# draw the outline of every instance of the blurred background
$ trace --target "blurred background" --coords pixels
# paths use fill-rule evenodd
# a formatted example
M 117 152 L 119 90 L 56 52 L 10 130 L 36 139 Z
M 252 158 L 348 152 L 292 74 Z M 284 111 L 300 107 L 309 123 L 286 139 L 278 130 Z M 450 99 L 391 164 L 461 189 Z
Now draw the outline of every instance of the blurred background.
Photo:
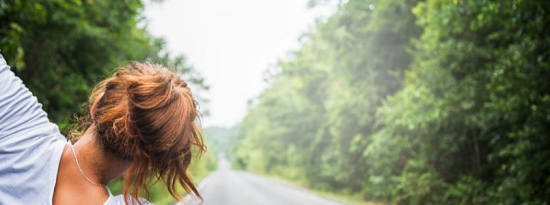
M 207 198 L 224 199 L 219 193 L 227 193 L 252 204 L 326 204 L 319 202 L 299 202 L 295 199 L 275 202 L 263 187 L 273 183 L 299 189 L 339 204 L 507 204 L 544 205 L 550 203 L 550 0 L 282 0 L 272 1 L 242 0 L 0 0 L 0 50 L 12 68 L 43 105 L 51 121 L 64 130 L 74 121 L 73 113 L 83 113 L 82 106 L 94 85 L 115 68 L 130 61 L 152 61 L 173 68 L 190 84 L 201 105 L 202 123 L 209 152 L 195 161 L 190 170 L 197 183 L 208 177 L 210 187 L 229 187 L 220 191 L 201 184 Z M 150 201 L 157 204 L 173 204 L 173 200 L 160 183 L 151 187 Z M 223 180 L 236 178 L 260 184 L 253 188 Z M 120 195 L 121 178 L 109 183 L 110 190 Z M 231 204 L 231 200 L 214 204 Z

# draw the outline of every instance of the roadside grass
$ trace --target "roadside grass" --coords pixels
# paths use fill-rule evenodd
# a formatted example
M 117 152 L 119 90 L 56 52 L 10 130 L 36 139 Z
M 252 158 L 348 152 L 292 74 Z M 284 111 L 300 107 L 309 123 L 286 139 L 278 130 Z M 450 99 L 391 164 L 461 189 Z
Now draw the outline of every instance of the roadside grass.
M 202 180 L 212 172 L 216 170 L 217 166 L 217 158 L 215 154 L 209 153 L 204 153 L 201 159 L 196 161 L 193 164 L 192 163 L 188 172 L 192 177 L 197 186 Z M 162 197 L 159 197 L 154 200 L 151 200 L 151 202 L 157 205 L 169 205 L 177 203 L 177 202 L 169 193 L 165 186 L 161 183 L 160 183 L 163 187 L 162 193 Z M 187 194 L 184 189 L 180 189 L 178 193 L 183 197 Z
M 169 205 L 176 204 L 177 202 L 169 193 L 167 189 L 163 184 L 161 189 L 164 197 L 159 198 L 155 200 L 151 200 L 151 203 L 153 203 L 157 205 Z M 206 173 L 196 174 L 193 175 L 193 179 L 196 183 L 197 184 L 205 178 L 210 172 Z M 182 198 L 188 193 L 184 191 L 186 190 L 181 189 L 177 191 Z

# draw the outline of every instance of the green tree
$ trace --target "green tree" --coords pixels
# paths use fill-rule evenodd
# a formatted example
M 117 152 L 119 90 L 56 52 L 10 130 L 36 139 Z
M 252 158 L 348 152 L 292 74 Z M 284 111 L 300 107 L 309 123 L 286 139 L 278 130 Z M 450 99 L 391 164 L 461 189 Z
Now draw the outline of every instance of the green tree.
M 550 200 L 549 128 L 550 120 L 549 96 L 550 58 L 549 2 L 533 0 L 509 1 L 474 0 L 470 1 L 444 0 L 393 0 L 387 1 L 351 0 L 344 4 L 340 4 L 337 12 L 326 20 L 318 23 L 316 29 L 302 36 L 302 47 L 294 53 L 294 58 L 279 64 L 280 70 L 270 79 L 271 87 L 265 90 L 244 120 L 234 150 L 234 161 L 248 170 L 283 176 L 318 189 L 361 195 L 365 199 L 382 201 L 398 204 L 548 204 Z M 310 6 L 325 2 L 312 0 Z
M 20 77 L 42 104 L 50 119 L 58 124 L 63 129 L 71 122 L 69 116 L 80 108 L 81 103 L 85 102 L 92 87 L 108 73 L 123 63 L 132 60 L 158 62 L 171 66 L 178 72 L 187 75 L 186 79 L 201 88 L 208 88 L 203 83 L 201 77 L 187 64 L 183 55 L 171 59 L 165 49 L 164 39 L 151 37 L 145 29 L 136 25 L 144 18 L 138 13 L 143 6 L 141 0 L 125 1 L 96 0 L 92 1 L 70 0 L 22 0 L 12 1 L 0 0 L 0 49 L 12 67 L 13 71 Z
M 363 153 L 370 141 L 370 136 L 378 129 L 375 125 L 377 108 L 387 96 L 391 95 L 401 88 L 404 70 L 408 69 L 412 57 L 409 53 L 410 39 L 420 36 L 421 29 L 415 25 L 415 17 L 410 10 L 418 1 L 387 1 L 361 0 L 340 5 L 338 12 L 316 26 L 316 30 L 306 34 L 301 38 L 302 48 L 294 52 L 293 60 L 279 63 L 280 71 L 271 79 L 272 85 L 259 97 L 259 101 L 244 119 L 240 133 L 241 143 L 235 150 L 236 162 L 246 166 L 248 170 L 278 174 L 307 183 L 313 188 L 351 193 L 361 192 L 370 197 L 376 196 L 385 190 L 368 190 L 372 185 L 368 169 L 370 165 Z

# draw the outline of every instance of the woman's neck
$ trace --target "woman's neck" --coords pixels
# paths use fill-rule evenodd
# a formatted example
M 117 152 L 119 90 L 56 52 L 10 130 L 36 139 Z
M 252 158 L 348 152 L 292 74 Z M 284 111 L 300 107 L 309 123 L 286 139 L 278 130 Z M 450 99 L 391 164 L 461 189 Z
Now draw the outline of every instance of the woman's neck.
M 75 151 L 76 157 L 84 174 L 93 182 L 99 184 L 106 184 L 110 181 L 122 175 L 126 170 L 129 164 L 129 163 L 117 158 L 116 156 L 106 155 L 103 150 L 97 142 L 93 135 L 93 126 L 73 145 Z
M 71 149 L 70 144 L 66 146 L 61 157 L 53 199 L 54 204 L 72 204 L 68 202 L 75 202 L 89 204 L 102 204 L 108 199 L 109 195 L 105 187 L 95 185 L 86 180 L 83 174 L 91 181 L 97 184 L 105 184 L 123 174 L 127 167 L 128 163 L 118 159 L 113 156 L 106 156 L 101 148 L 94 138 L 93 133 L 93 127 L 90 127 L 87 131 L 73 146 L 75 152 Z M 77 166 L 75 155 L 78 161 Z

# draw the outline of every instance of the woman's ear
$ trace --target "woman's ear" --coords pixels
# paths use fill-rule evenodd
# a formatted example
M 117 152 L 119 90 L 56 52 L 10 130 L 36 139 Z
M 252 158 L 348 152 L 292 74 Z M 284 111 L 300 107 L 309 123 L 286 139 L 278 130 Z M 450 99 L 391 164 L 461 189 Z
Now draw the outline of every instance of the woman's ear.
M 94 115 L 97 109 L 100 99 L 103 97 L 104 93 L 103 91 L 95 100 L 92 106 L 90 113 L 92 120 L 94 120 L 95 122 Z

